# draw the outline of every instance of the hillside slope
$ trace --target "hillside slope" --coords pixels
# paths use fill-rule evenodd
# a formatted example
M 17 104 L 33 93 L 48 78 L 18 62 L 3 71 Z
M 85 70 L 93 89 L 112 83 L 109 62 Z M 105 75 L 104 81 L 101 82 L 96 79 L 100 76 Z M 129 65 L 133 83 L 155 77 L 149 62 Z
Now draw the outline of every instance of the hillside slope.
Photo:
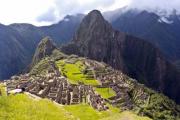
M 111 118 L 117 120 L 121 119 L 144 120 L 148 120 L 151 118 L 157 120 L 171 120 L 169 119 L 175 120 L 180 118 L 180 109 L 178 105 L 167 97 L 154 91 L 139 83 L 135 80 L 122 73 L 122 72 L 114 69 L 105 63 L 96 61 L 74 55 L 69 56 L 57 51 L 59 54 L 54 55 L 53 49 L 50 49 L 51 53 L 41 58 L 30 71 L 30 73 L 23 75 L 17 76 L 13 76 L 10 80 L 6 81 L 7 87 L 8 92 L 16 88 L 24 88 L 26 92 L 28 92 L 41 98 L 49 99 L 53 101 L 57 104 L 65 105 L 57 109 L 53 108 L 58 111 L 59 110 L 63 112 L 59 115 L 69 114 L 71 118 L 72 117 L 83 120 L 93 119 L 96 120 L 103 119 L 107 120 Z M 5 99 L 16 100 L 21 101 L 21 97 L 15 96 L 15 97 L 10 95 Z M 43 39 L 39 45 L 41 47 L 47 39 Z M 25 111 L 25 115 L 29 116 L 29 112 L 24 107 Z M 44 102 L 41 104 L 41 102 L 34 104 L 44 106 Z M 48 118 L 52 112 L 43 117 Z M 54 113 L 56 117 L 59 116 L 58 113 Z M 22 100 L 25 99 L 29 100 L 24 96 Z M 44 46 L 47 50 L 49 46 Z M 22 103 L 18 102 L 17 106 Z M 13 109 L 17 107 L 15 107 L 9 107 Z M 64 114 L 63 110 L 67 111 Z M 36 117 L 37 113 L 33 116 Z M 39 56 L 37 53 L 35 56 Z M 22 104 L 28 104 L 27 102 Z M 6 104 L 2 104 L 3 107 Z M 44 111 L 43 113 L 40 115 L 44 115 Z M 146 116 L 144 117 L 138 117 L 140 116 Z M 52 106 L 51 102 L 49 105 Z M 54 43 L 49 43 L 52 45 Z
M 29 51 L 24 48 L 26 47 L 22 45 L 23 41 L 23 39 L 21 35 L 16 31 L 4 25 L 0 24 L 0 80 L 7 78 L 12 75 L 17 73 L 20 69 L 21 71 L 25 65 L 27 65 L 28 62 L 30 62 L 29 55 Z

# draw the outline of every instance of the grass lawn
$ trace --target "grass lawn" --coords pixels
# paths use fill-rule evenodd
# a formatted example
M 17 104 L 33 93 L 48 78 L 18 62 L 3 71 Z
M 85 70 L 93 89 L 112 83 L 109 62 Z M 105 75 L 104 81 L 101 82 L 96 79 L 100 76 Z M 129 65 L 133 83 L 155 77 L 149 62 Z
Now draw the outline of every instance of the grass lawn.
M 102 97 L 107 99 L 108 98 L 115 96 L 117 94 L 111 89 L 113 88 L 95 88 L 96 92 L 102 96 Z
M 69 80 L 70 83 L 74 84 L 78 84 L 78 82 L 82 82 L 87 85 L 97 85 L 99 84 L 97 80 L 93 79 L 89 79 L 85 78 L 88 76 L 82 73 L 82 72 L 85 66 L 83 65 L 81 61 L 78 61 L 74 64 L 69 63 L 65 63 L 65 61 L 63 60 L 59 60 L 61 61 L 57 61 L 56 63 L 58 66 L 62 74 L 65 74 Z
M 64 112 L 64 110 L 63 109 L 56 106 L 51 102 L 47 100 L 35 101 L 34 101 L 26 96 L 24 95 L 15 95 L 17 96 L 12 96 L 0 98 L 0 119 L 3 120 L 60 120 L 58 119 L 65 120 L 71 120 L 70 116 Z
M 146 117 L 142 117 L 138 116 L 135 114 L 131 112 L 127 111 L 123 112 L 119 112 L 119 109 L 113 107 L 109 105 L 110 109 L 108 111 L 104 111 L 100 112 L 94 109 L 88 105 L 84 104 L 81 104 L 77 105 L 65 106 L 64 108 L 74 116 L 77 118 L 79 118 L 81 120 L 152 120 Z
M 72 113 L 73 116 L 75 116 L 81 120 L 98 120 L 103 118 L 110 117 L 112 115 L 119 113 L 119 109 L 111 107 L 113 108 L 109 109 L 111 110 L 105 111 L 100 112 L 94 109 L 90 106 L 86 104 L 79 104 L 77 105 L 65 106 L 65 108 L 68 112 Z
M 68 114 L 65 111 L 63 107 L 54 105 L 55 104 L 48 100 L 43 100 L 37 101 L 30 98 L 27 95 L 21 94 L 18 95 L 5 96 L 1 96 L 0 99 L 0 120 L 73 120 L 73 118 Z

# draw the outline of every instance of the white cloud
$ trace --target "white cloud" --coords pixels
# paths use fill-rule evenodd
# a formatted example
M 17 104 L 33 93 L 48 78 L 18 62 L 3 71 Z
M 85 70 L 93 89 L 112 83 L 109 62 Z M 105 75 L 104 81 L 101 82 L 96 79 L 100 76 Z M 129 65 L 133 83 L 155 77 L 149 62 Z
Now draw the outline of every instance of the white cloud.
M 95 9 L 97 9 L 103 12 L 103 11 L 112 10 L 122 7 L 123 7 L 129 4 L 130 2 L 130 0 L 54 0 L 54 4 L 53 8 L 55 11 L 56 15 L 54 15 L 52 21 L 50 22 L 57 22 L 61 19 L 66 15 L 69 14 L 69 15 L 73 14 L 82 13 L 87 13 L 92 10 Z M 51 14 L 51 12 L 47 11 L 46 13 L 39 16 L 37 20 L 40 21 L 44 20 L 45 21 L 49 21 L 49 16 L 53 16 Z M 45 19 L 40 19 L 42 18 L 46 18 L 47 16 L 47 20 Z
M 4 24 L 19 23 L 31 23 L 36 25 L 40 25 L 49 24 L 56 22 L 66 15 L 68 14 L 85 13 L 89 12 L 90 10 L 97 9 L 104 11 L 107 10 L 111 10 L 114 8 L 124 5 L 128 0 L 0 0 L 0 23 Z
M 47 9 L 51 8 L 53 4 L 52 4 L 51 0 L 0 0 L 0 22 L 4 24 L 17 23 L 21 23 L 28 22 L 26 23 L 40 24 L 36 22 L 36 17 L 44 13 Z
M 142 9 L 153 11 L 155 10 L 156 11 L 161 10 L 165 10 L 168 14 L 168 12 L 172 12 L 174 9 L 177 10 L 178 13 L 180 10 L 180 0 L 131 0 L 130 4 L 129 5 L 130 7 Z
M 61 19 L 66 15 L 68 14 L 85 13 L 89 12 L 90 10 L 97 9 L 102 11 L 112 10 L 123 7 L 127 5 L 131 6 L 129 7 L 134 7 L 146 9 L 153 9 L 158 8 L 165 9 L 169 11 L 173 9 L 174 8 L 178 10 L 180 10 L 180 0 L 0 0 L 0 23 L 6 24 L 15 23 L 31 23 L 37 25 L 44 25 L 51 24 L 57 22 Z

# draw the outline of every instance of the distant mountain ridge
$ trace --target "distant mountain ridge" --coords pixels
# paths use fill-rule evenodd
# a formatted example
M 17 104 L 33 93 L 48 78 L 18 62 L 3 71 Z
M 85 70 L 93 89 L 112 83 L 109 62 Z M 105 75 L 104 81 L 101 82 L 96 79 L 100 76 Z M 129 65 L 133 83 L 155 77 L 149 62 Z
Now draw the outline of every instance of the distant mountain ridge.
M 64 53 L 71 54 L 75 54 L 93 59 L 98 61 L 102 61 L 108 64 L 117 69 L 121 70 L 128 75 L 136 79 L 150 87 L 151 87 L 164 93 L 170 97 L 180 103 L 180 98 L 178 97 L 178 93 L 180 85 L 179 78 L 179 74 L 175 67 L 168 62 L 166 60 L 163 56 L 159 49 L 158 49 L 151 44 L 143 40 L 121 32 L 114 30 L 111 26 L 103 17 L 99 11 L 95 10 L 87 15 L 82 21 L 79 28 L 73 38 L 72 42 L 62 47 L 61 49 Z
M 29 55 L 29 51 L 26 50 L 24 45 L 22 44 L 23 42 L 23 37 L 15 30 L 14 30 L 7 26 L 0 24 L 0 79 L 6 78 L 12 75 L 18 73 L 16 72 L 23 68 L 22 66 L 28 65 L 26 61 L 30 61 L 27 56 L 28 53 Z
M 1 24 L 0 27 L 0 76 L 0 80 L 3 79 L 7 79 L 11 76 L 20 72 L 24 69 L 26 68 L 26 66 L 30 64 L 33 55 L 37 46 L 41 39 L 47 36 L 50 36 L 58 45 L 67 43 L 72 37 L 72 36 L 78 27 L 80 22 L 83 17 L 83 15 L 79 14 L 74 16 L 67 15 L 63 20 L 56 24 L 54 24 L 50 26 L 37 27 L 30 24 L 13 24 L 6 26 Z
M 119 30 L 132 35 L 135 36 L 139 37 L 148 41 L 157 46 L 170 61 L 175 61 L 180 59 L 180 33 L 179 35 L 180 27 L 180 16 L 175 10 L 170 13 L 166 13 L 166 11 L 149 11 L 145 10 L 133 9 L 122 8 L 115 11 L 104 13 L 104 15 L 112 25 L 115 29 Z

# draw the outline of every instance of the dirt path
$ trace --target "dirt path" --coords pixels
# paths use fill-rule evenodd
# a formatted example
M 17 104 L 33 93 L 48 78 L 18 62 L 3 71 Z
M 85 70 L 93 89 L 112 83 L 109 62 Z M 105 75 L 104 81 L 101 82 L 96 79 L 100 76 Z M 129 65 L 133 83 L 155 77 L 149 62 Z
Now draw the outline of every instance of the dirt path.
M 35 100 L 40 100 L 43 99 L 35 95 L 28 92 L 23 93 L 29 96 L 29 97 Z

